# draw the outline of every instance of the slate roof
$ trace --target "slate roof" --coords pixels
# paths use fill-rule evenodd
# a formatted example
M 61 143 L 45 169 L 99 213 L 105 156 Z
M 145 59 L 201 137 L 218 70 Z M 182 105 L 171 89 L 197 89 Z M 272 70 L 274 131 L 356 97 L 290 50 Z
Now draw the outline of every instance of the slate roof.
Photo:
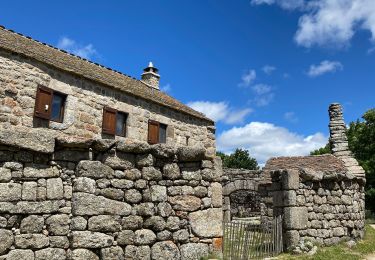
M 158 104 L 203 120 L 214 126 L 214 122 L 203 114 L 194 110 L 168 95 L 158 90 L 148 86 L 139 80 L 133 78 L 114 70 L 72 54 L 18 33 L 0 26 L 0 48 L 31 58 L 54 67 L 58 69 L 84 77 L 107 86 Z
M 310 156 L 292 157 L 275 157 L 268 160 L 263 170 L 268 171 L 286 169 L 292 169 L 309 168 L 313 170 L 324 172 L 346 172 L 347 170 L 342 160 L 330 154 L 325 155 Z

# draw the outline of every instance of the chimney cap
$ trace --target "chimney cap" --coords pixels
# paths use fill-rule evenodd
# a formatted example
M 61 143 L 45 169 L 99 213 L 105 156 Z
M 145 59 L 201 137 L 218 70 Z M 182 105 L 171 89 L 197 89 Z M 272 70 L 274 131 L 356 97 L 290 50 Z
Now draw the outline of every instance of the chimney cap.
M 157 74 L 158 73 L 158 69 L 155 67 L 154 66 L 152 61 L 150 61 L 148 65 L 149 66 L 145 68 L 144 71 L 145 72 L 152 72 Z

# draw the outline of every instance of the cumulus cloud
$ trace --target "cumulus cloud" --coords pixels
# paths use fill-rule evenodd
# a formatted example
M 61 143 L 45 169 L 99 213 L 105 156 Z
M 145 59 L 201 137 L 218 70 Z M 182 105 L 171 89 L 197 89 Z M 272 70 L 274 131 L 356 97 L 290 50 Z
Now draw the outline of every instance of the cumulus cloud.
M 217 122 L 221 121 L 227 124 L 231 124 L 242 123 L 246 116 L 252 112 L 252 108 L 240 109 L 240 110 L 230 107 L 227 102 L 221 102 L 199 101 L 189 102 L 187 105 L 196 110 L 204 114 L 209 118 Z
M 78 43 L 74 40 L 67 37 L 61 37 L 59 41 L 58 42 L 57 47 L 71 53 L 86 59 L 89 59 L 98 54 L 96 50 L 92 44 L 82 45 Z
M 262 69 L 263 72 L 269 75 L 273 73 L 276 69 L 276 67 L 269 65 L 265 65 Z
M 375 0 L 312 0 L 308 1 L 300 0 L 252 0 L 252 4 L 256 5 L 265 4 L 269 5 L 276 4 L 282 8 L 290 10 L 297 9 L 303 13 L 299 20 L 298 27 L 295 37 L 297 44 L 305 47 L 320 46 L 329 46 L 340 47 L 347 46 L 352 38 L 359 29 L 368 30 L 371 34 L 371 41 L 375 42 Z
M 247 87 L 251 85 L 254 81 L 256 78 L 256 71 L 251 69 L 251 70 L 246 71 L 242 76 L 241 78 L 241 82 L 239 84 L 240 87 Z
M 264 164 L 270 157 L 281 156 L 291 156 L 308 155 L 310 151 L 320 148 L 326 144 L 328 138 L 321 133 L 317 133 L 307 136 L 300 135 L 292 132 L 285 128 L 270 123 L 260 122 L 252 122 L 242 127 L 234 127 L 219 134 L 217 141 L 218 150 L 226 153 L 231 152 L 237 148 L 249 149 L 251 156 L 255 157 L 259 163 Z
M 336 61 L 332 61 L 324 60 L 326 61 L 322 61 L 320 64 L 316 65 L 311 65 L 308 72 L 306 73 L 311 77 L 315 77 L 328 73 L 333 73 L 337 71 L 339 71 L 343 69 L 343 65 L 340 62 Z

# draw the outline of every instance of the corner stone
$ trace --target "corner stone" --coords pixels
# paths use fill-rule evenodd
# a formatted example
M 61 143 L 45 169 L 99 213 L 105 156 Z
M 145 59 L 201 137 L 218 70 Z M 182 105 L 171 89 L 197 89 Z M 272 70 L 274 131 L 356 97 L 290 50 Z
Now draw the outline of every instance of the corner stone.
M 222 212 L 221 208 L 213 208 L 211 209 L 203 210 L 195 212 L 189 214 L 189 220 L 194 233 L 201 237 L 221 237 L 222 233 L 222 223 L 223 219 Z

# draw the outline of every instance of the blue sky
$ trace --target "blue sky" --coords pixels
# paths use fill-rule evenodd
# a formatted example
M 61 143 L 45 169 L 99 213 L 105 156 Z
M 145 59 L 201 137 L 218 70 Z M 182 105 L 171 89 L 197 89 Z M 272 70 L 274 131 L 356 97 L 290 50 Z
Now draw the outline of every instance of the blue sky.
M 236 147 L 245 147 L 262 163 L 271 156 L 290 155 L 302 155 L 324 144 L 328 135 L 328 121 L 327 108 L 332 101 L 344 104 L 346 122 L 356 120 L 367 110 L 374 107 L 375 63 L 374 39 L 375 31 L 375 2 L 371 0 L 239 0 L 235 1 L 213 0 L 174 1 L 170 0 L 139 1 L 9 1 L 2 3 L 0 11 L 0 23 L 8 28 L 75 53 L 138 78 L 148 61 L 152 61 L 160 69 L 162 89 L 183 102 L 206 113 L 217 121 L 218 149 L 229 152 Z

